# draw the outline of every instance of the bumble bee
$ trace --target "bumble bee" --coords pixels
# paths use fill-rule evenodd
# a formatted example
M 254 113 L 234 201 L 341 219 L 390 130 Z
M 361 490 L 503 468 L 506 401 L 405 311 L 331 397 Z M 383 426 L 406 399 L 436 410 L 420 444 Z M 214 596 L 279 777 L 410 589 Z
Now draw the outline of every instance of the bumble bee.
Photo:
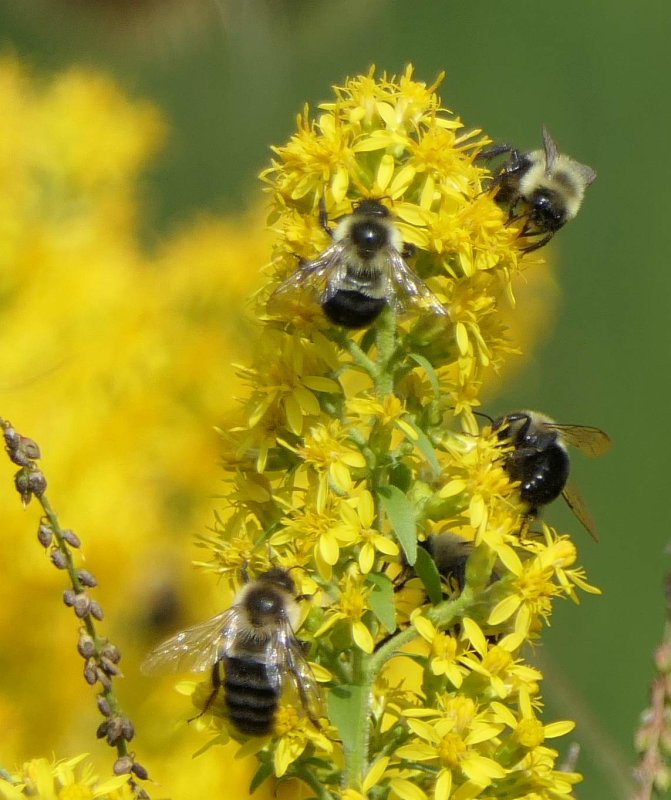
M 377 199 L 364 199 L 356 204 L 351 214 L 344 217 L 333 230 L 329 227 L 327 215 L 322 201 L 320 212 L 321 225 L 334 242 L 315 260 L 301 262 L 297 270 L 275 290 L 269 301 L 271 307 L 284 295 L 308 290 L 314 295 L 328 319 L 335 324 L 352 329 L 365 327 L 373 322 L 388 304 L 401 312 L 408 303 L 424 307 L 441 316 L 447 315 L 447 311 L 424 283 L 407 264 L 405 259 L 413 255 L 414 247 L 404 244 L 387 208 Z
M 179 632 L 152 650 L 143 662 L 141 669 L 146 673 L 161 671 L 187 671 L 198 672 L 211 669 L 213 690 L 205 706 L 205 711 L 222 687 L 230 720 L 240 733 L 252 736 L 266 735 L 272 731 L 279 700 L 288 680 L 292 683 L 307 715 L 316 723 L 321 709 L 319 690 L 304 653 L 304 643 L 295 637 L 294 631 L 299 615 L 295 584 L 288 572 L 280 568 L 273 568 L 244 585 L 235 598 L 232 607 L 208 620 Z
M 460 592 L 466 583 L 466 565 L 469 557 L 474 548 L 474 543 L 454 533 L 448 531 L 431 535 L 426 541 L 419 543 L 432 557 L 439 574 L 450 583 L 454 583 Z
M 501 441 L 510 441 L 515 449 L 505 455 L 504 466 L 511 479 L 520 482 L 520 495 L 522 500 L 529 505 L 529 516 L 537 515 L 539 508 L 551 502 L 562 494 L 569 507 L 593 538 L 598 541 L 595 525 L 578 492 L 568 480 L 570 466 L 567 445 L 571 445 L 588 456 L 597 457 L 609 449 L 612 442 L 605 432 L 595 427 L 567 424 L 558 424 L 548 417 L 532 410 L 508 414 L 495 421 L 493 426 Z
M 489 158 L 509 152 L 510 158 L 493 181 L 492 187 L 496 189 L 496 200 L 508 206 L 510 222 L 525 218 L 520 237 L 542 237 L 523 248 L 521 252 L 530 252 L 545 246 L 557 231 L 576 216 L 581 206 L 586 188 L 596 179 L 596 172 L 590 167 L 580 163 L 559 152 L 547 129 L 543 126 L 543 149 L 523 153 L 506 145 L 500 145 L 482 153 L 481 158 Z

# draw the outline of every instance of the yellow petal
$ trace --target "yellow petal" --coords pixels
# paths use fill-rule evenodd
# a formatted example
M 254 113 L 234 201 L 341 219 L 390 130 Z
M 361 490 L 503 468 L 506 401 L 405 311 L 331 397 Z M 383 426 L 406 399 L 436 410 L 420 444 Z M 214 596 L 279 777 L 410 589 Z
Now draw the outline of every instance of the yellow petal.
M 312 415 L 317 416 L 320 412 L 320 406 L 318 401 L 314 394 L 304 386 L 296 386 L 293 391 L 292 396 L 297 402 L 301 410 L 304 415 Z
M 558 721 L 544 726 L 544 732 L 545 738 L 554 738 L 565 735 L 575 729 L 575 722 L 568 720 L 564 721 Z
M 363 527 L 367 528 L 371 526 L 374 520 L 375 514 L 375 508 L 373 498 L 371 494 L 368 490 L 363 490 L 358 496 L 356 505 L 359 517 Z
M 321 534 L 318 544 L 319 553 L 324 562 L 331 566 L 335 565 L 337 563 L 339 556 L 339 547 L 336 538 L 331 533 Z
M 486 655 L 488 647 L 486 639 L 482 631 L 476 622 L 466 616 L 462 621 L 463 632 L 462 637 L 471 642 L 476 651 L 482 656 Z
M 449 798 L 452 786 L 452 773 L 448 770 L 442 770 L 435 784 L 434 795 L 435 800 L 448 800 Z
M 389 195 L 393 198 L 397 198 L 405 193 L 406 190 L 412 182 L 416 174 L 416 170 L 414 166 L 407 164 L 398 171 L 393 179 L 389 188 Z
M 303 425 L 303 416 L 299 404 L 292 394 L 284 397 L 284 406 L 287 423 L 290 429 L 294 434 L 299 435 L 301 434 Z
M 389 763 L 390 758 L 386 756 L 376 760 L 371 767 L 363 783 L 362 788 L 365 793 L 368 793 L 379 781 L 386 770 Z
M 374 646 L 374 641 L 370 632 L 364 624 L 361 621 L 357 621 L 352 624 L 352 634 L 354 641 L 360 649 L 367 653 L 372 653 Z
M 498 625 L 510 618 L 520 606 L 521 602 L 521 598 L 516 595 L 511 595 L 500 602 L 493 608 L 488 619 L 488 624 L 493 625 Z
M 352 480 L 348 469 L 342 462 L 335 462 L 329 466 L 329 475 L 332 481 L 337 487 L 346 492 L 350 490 L 352 486 Z
M 479 527 L 486 516 L 486 509 L 483 497 L 479 494 L 472 496 L 469 506 L 469 520 L 472 527 L 477 528 Z
M 439 496 L 443 498 L 451 497 L 462 493 L 466 487 L 466 481 L 459 479 L 449 480 L 449 482 L 443 486 L 439 492 Z
M 461 355 L 467 355 L 469 352 L 469 338 L 467 329 L 463 322 L 457 322 L 455 329 L 455 335 L 458 348 Z
M 366 574 L 370 572 L 374 564 L 374 548 L 370 543 L 366 542 L 362 547 L 359 554 L 359 564 L 362 574 Z
M 427 796 L 420 788 L 410 781 L 400 778 L 395 778 L 390 783 L 393 793 L 401 800 L 428 800 Z
M 519 576 L 523 570 L 521 562 L 514 550 L 509 545 L 501 544 L 495 548 L 497 555 L 508 569 L 514 574 Z
M 387 153 L 382 156 L 379 164 L 376 177 L 376 187 L 382 195 L 385 192 L 394 173 L 395 163 L 393 156 Z
M 316 391 L 330 393 L 340 393 L 341 389 L 340 384 L 336 381 L 327 377 L 317 376 L 307 376 L 303 378 L 303 384 L 311 390 Z

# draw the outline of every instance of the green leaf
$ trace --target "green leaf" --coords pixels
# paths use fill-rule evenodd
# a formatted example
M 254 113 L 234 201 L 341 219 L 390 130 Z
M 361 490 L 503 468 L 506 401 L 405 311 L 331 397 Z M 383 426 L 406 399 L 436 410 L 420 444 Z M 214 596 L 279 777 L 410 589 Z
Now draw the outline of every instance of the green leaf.
M 407 562 L 410 566 L 414 566 L 417 556 L 417 537 L 415 509 L 404 493 L 394 486 L 379 487 L 378 496 L 382 506 L 390 521 L 396 536 L 403 550 Z
M 408 490 L 412 484 L 413 476 L 412 472 L 407 465 L 402 462 L 398 462 L 391 467 L 389 471 L 389 482 L 404 492 Z
M 443 597 L 442 589 L 441 578 L 435 563 L 429 552 L 422 547 L 418 547 L 417 558 L 414 567 L 416 573 L 424 585 L 430 600 L 434 605 L 440 603 Z
M 396 611 L 394 601 L 394 589 L 392 581 L 385 575 L 380 573 L 367 575 L 367 582 L 373 584 L 373 589 L 368 598 L 368 603 L 371 609 L 379 621 L 389 633 L 395 631 L 397 626 L 396 619 Z
M 360 737 L 359 726 L 361 722 L 361 716 L 360 712 L 364 701 L 364 686 L 343 684 L 331 689 L 328 696 L 328 704 L 329 718 L 338 730 L 346 751 L 351 751 L 356 747 Z
M 434 369 L 430 362 L 424 357 L 424 356 L 410 352 L 409 357 L 424 369 L 431 384 L 436 401 L 440 399 L 440 387 L 438 379 Z
M 403 420 L 412 427 L 416 434 L 417 438 L 415 443 L 417 447 L 422 453 L 431 467 L 436 476 L 441 473 L 441 468 L 434 449 L 427 435 L 408 417 Z
M 249 795 L 253 794 L 273 773 L 273 766 L 271 762 L 267 762 L 261 764 L 252 779 L 249 788 Z

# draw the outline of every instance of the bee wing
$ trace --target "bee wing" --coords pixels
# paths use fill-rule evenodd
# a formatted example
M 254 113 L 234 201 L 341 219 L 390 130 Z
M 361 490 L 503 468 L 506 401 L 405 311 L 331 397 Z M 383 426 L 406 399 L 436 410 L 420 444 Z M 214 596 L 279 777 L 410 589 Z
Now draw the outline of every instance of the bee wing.
M 302 644 L 296 637 L 287 621 L 277 628 L 270 640 L 266 649 L 266 655 L 267 673 L 272 686 L 280 692 L 286 681 L 291 680 L 301 700 L 304 709 L 311 718 L 321 713 L 322 709 L 321 694 L 313 673 L 305 657 Z
M 346 266 L 344 255 L 345 248 L 343 242 L 339 241 L 331 245 L 315 260 L 301 262 L 296 271 L 280 284 L 271 295 L 268 302 L 269 310 L 273 311 L 275 306 L 288 296 L 307 292 L 312 293 L 319 302 L 324 302 L 330 298 L 336 290 L 331 288 L 332 284 L 337 284 L 345 274 Z
M 202 672 L 209 668 L 230 648 L 239 627 L 240 619 L 240 610 L 235 606 L 205 621 L 194 625 L 172 636 L 160 644 L 147 655 L 141 665 L 141 671 L 145 674 L 152 674 L 172 672 Z
M 305 656 L 304 650 L 301 642 L 294 637 L 292 644 L 288 649 L 289 674 L 291 675 L 304 707 L 309 716 L 313 719 L 323 714 L 323 704 L 320 690 L 311 668 Z
M 562 492 L 565 501 L 575 516 L 585 528 L 592 538 L 598 542 L 599 538 L 595 523 L 584 502 L 580 494 L 573 483 L 569 481 Z
M 608 450 L 612 444 L 610 437 L 602 430 L 596 427 L 570 424 L 546 423 L 546 427 L 559 431 L 564 442 L 574 447 L 587 456 L 592 458 L 600 456 Z
M 545 155 L 546 165 L 545 169 L 546 175 L 550 175 L 554 168 L 558 155 L 558 151 L 556 145 L 545 126 L 544 125 L 542 130 L 543 134 L 543 142 Z
M 590 185 L 595 181 L 597 176 L 597 172 L 592 168 L 587 165 L 582 164 L 576 161 L 575 164 L 576 168 L 580 174 L 584 182 L 586 187 Z
M 403 308 L 407 302 L 412 304 L 426 307 L 434 313 L 443 316 L 449 316 L 449 312 L 430 290 L 423 281 L 407 264 L 400 253 L 394 248 L 389 249 L 389 278 L 395 285 L 394 297 L 395 295 L 397 305 Z

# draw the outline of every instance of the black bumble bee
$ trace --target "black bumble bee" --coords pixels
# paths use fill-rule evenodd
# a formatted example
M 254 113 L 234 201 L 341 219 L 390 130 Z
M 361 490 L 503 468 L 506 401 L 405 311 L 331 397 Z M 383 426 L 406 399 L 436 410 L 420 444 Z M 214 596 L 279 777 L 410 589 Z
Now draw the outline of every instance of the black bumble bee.
M 371 324 L 388 304 L 401 312 L 410 304 L 422 307 L 441 316 L 448 315 L 446 309 L 405 261 L 415 252 L 412 246 L 404 244 L 389 210 L 378 199 L 364 199 L 355 204 L 352 213 L 342 218 L 334 229 L 330 229 L 323 201 L 320 210 L 321 225 L 332 238 L 332 243 L 317 259 L 301 262 L 297 270 L 275 290 L 269 301 L 271 310 L 283 296 L 309 291 L 332 323 L 354 330 Z
M 505 455 L 504 467 L 512 480 L 521 482 L 519 490 L 521 498 L 529 507 L 529 515 L 536 516 L 541 507 L 553 501 L 561 494 L 574 514 L 594 539 L 598 539 L 595 525 L 583 501 L 575 487 L 569 480 L 570 464 L 567 445 L 573 446 L 587 456 L 596 457 L 606 452 L 611 445 L 611 440 L 603 430 L 589 426 L 557 423 L 547 416 L 534 411 L 522 411 L 508 414 L 495 421 L 493 426 L 501 442 L 508 441 L 513 445 L 513 449 Z
M 507 145 L 500 145 L 482 153 L 480 158 L 489 158 L 509 152 L 510 157 L 493 180 L 492 187 L 496 192 L 496 200 L 508 207 L 510 221 L 525 219 L 520 237 L 541 237 L 522 248 L 522 252 L 530 252 L 545 246 L 557 231 L 576 216 L 582 204 L 586 188 L 593 183 L 597 176 L 595 170 L 559 152 L 547 129 L 543 126 L 543 148 L 525 154 Z
M 460 592 L 466 584 L 466 568 L 468 559 L 474 548 L 474 543 L 450 531 L 431 535 L 426 541 L 420 544 L 432 557 L 438 572 L 444 579 L 454 584 Z
M 184 671 L 199 672 L 211 669 L 213 690 L 204 710 L 211 704 L 218 692 L 222 689 L 230 721 L 240 733 L 251 736 L 267 735 L 272 732 L 279 701 L 288 683 L 292 684 L 305 712 L 316 723 L 321 710 L 321 697 L 313 674 L 305 657 L 304 644 L 294 633 L 300 614 L 295 584 L 287 571 L 280 568 L 272 568 L 244 585 L 235 598 L 232 607 L 206 621 L 199 623 L 172 636 L 149 653 L 142 665 L 142 671 L 149 674 L 161 671 Z

